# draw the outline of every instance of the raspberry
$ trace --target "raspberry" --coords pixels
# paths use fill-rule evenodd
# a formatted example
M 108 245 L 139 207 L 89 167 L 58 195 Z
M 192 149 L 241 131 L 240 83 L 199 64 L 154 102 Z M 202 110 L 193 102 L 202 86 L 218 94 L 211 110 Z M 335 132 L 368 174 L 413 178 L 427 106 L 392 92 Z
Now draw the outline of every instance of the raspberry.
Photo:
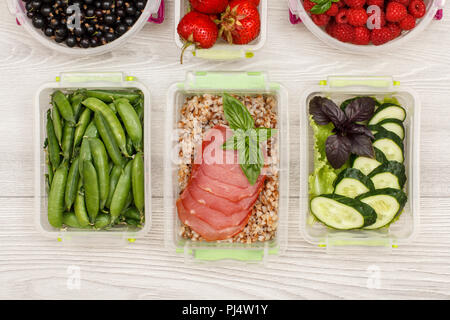
M 335 37 L 339 40 L 343 42 L 352 42 L 354 37 L 354 28 L 348 24 L 344 24 L 340 23 L 342 24 L 337 24 L 334 30 Z
M 354 30 L 354 38 L 352 42 L 354 44 L 361 45 L 365 45 L 369 44 L 370 40 L 370 30 L 365 27 L 359 26 L 361 27 L 355 27 Z
M 386 21 L 385 14 L 383 11 L 380 11 L 379 22 L 379 26 L 377 25 L 378 23 L 375 10 L 372 11 L 372 12 L 368 14 L 368 19 L 367 24 L 369 29 L 378 29 L 386 25 Z
M 365 5 L 366 1 L 367 0 L 344 0 L 345 4 L 349 7 L 354 8 L 361 8 Z
M 393 2 L 397 2 L 404 5 L 405 7 L 409 7 L 408 6 L 410 2 L 410 0 L 392 0 Z
M 339 7 L 336 3 L 332 3 L 330 9 L 328 9 L 325 13 L 329 16 L 336 16 L 339 11 Z
M 346 9 L 340 9 L 338 13 L 335 18 L 336 22 L 339 24 L 343 23 L 347 23 L 348 22 L 347 13 L 348 10 Z
M 375 5 L 379 7 L 379 8 L 383 8 L 384 6 L 384 0 L 367 0 L 367 4 L 368 6 Z
M 408 7 L 408 10 L 411 15 L 415 18 L 421 18 L 425 15 L 426 11 L 426 6 L 422 0 L 412 0 Z
M 345 5 L 343 1 L 339 1 L 335 3 L 339 6 L 337 7 L 341 8 L 345 6 Z
M 408 14 L 407 15 L 402 21 L 400 21 L 399 25 L 401 29 L 406 30 L 410 30 L 414 28 L 415 26 L 415 20 L 416 20 L 412 15 Z
M 381 45 L 391 40 L 392 34 L 391 36 L 391 32 L 388 27 L 383 27 L 379 29 L 373 29 L 371 33 L 371 40 L 374 45 Z
M 329 17 L 328 15 L 323 13 L 324 14 L 312 14 L 311 17 L 314 23 L 319 26 L 323 26 L 327 25 L 330 19 L 330 15 Z
M 366 24 L 368 17 L 367 13 L 366 13 L 365 9 L 361 8 L 352 8 L 348 10 L 347 15 L 348 23 L 353 26 L 363 26 Z
M 391 23 L 391 22 L 387 24 L 387 28 L 391 31 L 391 40 L 395 39 L 397 37 L 401 34 L 402 29 L 400 27 L 397 23 Z
M 386 8 L 386 20 L 387 20 L 391 22 L 398 22 L 405 18 L 407 14 L 407 10 L 405 6 L 397 2 L 389 2 Z
M 333 21 L 331 22 L 327 25 L 325 29 L 326 31 L 331 37 L 335 37 L 335 33 L 336 23 Z
M 317 4 L 309 0 L 304 0 L 303 3 L 303 4 L 305 11 L 310 12 L 312 8 Z

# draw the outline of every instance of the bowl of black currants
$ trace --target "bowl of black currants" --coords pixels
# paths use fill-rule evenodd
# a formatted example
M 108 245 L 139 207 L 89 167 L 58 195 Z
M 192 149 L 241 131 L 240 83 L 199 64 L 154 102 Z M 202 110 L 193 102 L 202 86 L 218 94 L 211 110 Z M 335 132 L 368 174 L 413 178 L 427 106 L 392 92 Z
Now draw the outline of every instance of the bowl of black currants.
M 122 45 L 134 34 L 140 30 L 153 15 L 160 14 L 163 7 L 163 0 L 7 0 L 10 10 L 16 17 L 18 24 L 23 26 L 34 37 L 43 44 L 62 53 L 81 55 L 92 55 L 104 53 Z

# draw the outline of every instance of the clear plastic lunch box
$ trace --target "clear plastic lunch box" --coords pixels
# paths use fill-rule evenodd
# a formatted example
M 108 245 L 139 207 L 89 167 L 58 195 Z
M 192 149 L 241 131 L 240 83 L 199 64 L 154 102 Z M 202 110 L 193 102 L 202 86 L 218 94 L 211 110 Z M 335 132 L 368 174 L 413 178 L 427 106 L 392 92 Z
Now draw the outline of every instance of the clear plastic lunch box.
M 150 110 L 150 94 L 147 88 L 134 77 L 126 76 L 122 72 L 99 73 L 62 73 L 57 77 L 55 82 L 46 83 L 39 88 L 35 97 L 34 128 L 34 160 L 35 164 L 34 181 L 35 226 L 44 236 L 69 244 L 75 243 L 89 245 L 93 243 L 97 245 L 113 243 L 115 245 L 122 243 L 133 242 L 147 233 L 151 226 L 151 181 L 150 177 L 151 167 L 151 154 L 150 125 L 151 121 Z M 116 226 L 107 230 L 92 230 L 69 228 L 60 230 L 53 227 L 48 223 L 47 207 L 48 191 L 45 175 L 47 172 L 46 157 L 43 146 L 46 135 L 46 114 L 51 105 L 51 94 L 56 90 L 75 90 L 80 88 L 95 89 L 138 89 L 142 91 L 144 96 L 144 145 L 145 181 L 145 222 L 143 227 L 136 229 L 125 226 Z
M 194 261 L 235 260 L 250 262 L 263 262 L 268 261 L 270 256 L 282 254 L 287 247 L 288 217 L 288 204 L 289 182 L 288 176 L 289 166 L 289 144 L 287 112 L 288 100 L 286 89 L 277 83 L 270 82 L 266 73 L 256 72 L 188 72 L 184 82 L 176 83 L 169 88 L 168 95 L 168 100 L 166 112 L 164 176 L 165 237 L 165 244 L 168 249 L 184 255 L 186 262 Z M 279 172 L 279 222 L 276 236 L 274 240 L 250 244 L 243 244 L 220 242 L 196 242 L 182 238 L 179 234 L 181 223 L 178 218 L 177 211 L 175 204 L 180 192 L 177 175 L 178 165 L 173 159 L 178 159 L 178 152 L 177 145 L 178 137 L 176 132 L 179 113 L 187 96 L 206 94 L 204 93 L 219 94 L 226 93 L 251 95 L 256 94 L 271 94 L 277 98 L 278 120 Z
M 424 0 L 427 7 L 426 15 L 418 21 L 415 28 L 409 32 L 405 32 L 399 37 L 380 46 L 371 45 L 356 45 L 342 42 L 332 37 L 325 32 L 325 30 L 315 24 L 305 10 L 302 4 L 302 0 L 288 0 L 290 11 L 290 20 L 292 24 L 303 22 L 308 29 L 318 38 L 327 44 L 335 48 L 352 53 L 373 54 L 390 51 L 395 48 L 405 43 L 425 29 L 433 19 L 439 20 L 442 19 L 444 5 L 446 0 Z
M 147 4 L 142 14 L 132 27 L 132 28 L 120 37 L 110 43 L 93 48 L 79 48 L 77 47 L 71 48 L 62 43 L 58 43 L 44 35 L 42 31 L 33 27 L 31 20 L 26 15 L 25 3 L 21 0 L 6 0 L 11 14 L 15 16 L 18 24 L 24 27 L 26 31 L 30 34 L 42 44 L 47 47 L 63 54 L 69 54 L 82 56 L 95 55 L 105 53 L 121 46 L 135 34 L 141 30 L 147 21 L 158 24 L 164 22 L 164 0 L 148 0 Z
M 311 243 L 328 249 L 363 248 L 369 246 L 392 250 L 400 244 L 407 243 L 416 235 L 419 223 L 420 197 L 420 161 L 419 157 L 420 135 L 420 102 L 417 95 L 410 89 L 401 86 L 399 82 L 394 80 L 390 77 L 349 77 L 331 76 L 326 80 L 320 81 L 320 85 L 309 88 L 301 98 L 301 119 L 300 126 L 301 130 L 300 175 L 300 230 L 306 240 Z M 377 230 L 360 230 L 342 231 L 329 228 L 314 219 L 309 211 L 309 192 L 308 177 L 314 168 L 313 153 L 313 133 L 309 123 L 309 101 L 316 95 L 328 97 L 338 104 L 347 99 L 359 95 L 369 95 L 381 100 L 385 98 L 396 98 L 401 106 L 407 110 L 407 116 L 404 123 L 405 127 L 405 164 L 407 175 L 407 182 L 405 190 L 408 197 L 408 201 L 400 218 L 388 227 Z
M 260 3 L 259 8 L 261 23 L 261 28 L 260 35 L 252 42 L 246 45 L 231 45 L 222 39 L 218 39 L 217 43 L 211 49 L 195 49 L 192 45 L 192 49 L 187 48 L 195 57 L 212 60 L 229 60 L 251 58 L 254 56 L 254 52 L 262 48 L 266 42 L 267 32 L 267 12 L 268 0 L 261 0 Z M 189 0 L 175 0 L 175 28 L 174 33 L 175 41 L 181 52 L 181 48 L 183 47 L 183 43 L 177 32 L 177 27 L 179 22 L 188 11 L 189 7 Z

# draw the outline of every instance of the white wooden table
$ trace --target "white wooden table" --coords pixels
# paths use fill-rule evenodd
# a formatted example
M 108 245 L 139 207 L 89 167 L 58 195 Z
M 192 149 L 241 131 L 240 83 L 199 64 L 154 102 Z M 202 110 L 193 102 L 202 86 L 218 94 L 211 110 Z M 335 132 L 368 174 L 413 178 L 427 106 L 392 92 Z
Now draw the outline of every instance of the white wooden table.
M 0 298 L 76 299 L 81 298 L 157 299 L 280 298 L 296 299 L 331 298 L 429 298 L 450 299 L 450 118 L 449 102 L 450 82 L 450 23 L 447 15 L 442 21 L 432 23 L 426 31 L 396 52 L 373 58 L 346 54 L 327 47 L 302 26 L 291 26 L 288 21 L 286 0 L 269 0 L 269 29 L 267 45 L 254 58 L 242 63 L 212 63 L 191 59 L 183 65 L 179 65 L 179 52 L 173 40 L 173 1 L 167 1 L 166 22 L 159 26 L 149 24 L 124 48 L 102 56 L 76 59 L 54 53 L 33 40 L 8 12 L 4 1 L 0 5 L 0 285 Z M 331 74 L 346 74 L 391 75 L 419 93 L 423 104 L 421 155 L 421 189 L 422 197 L 420 234 L 411 245 L 401 246 L 391 254 L 333 255 L 304 241 L 298 232 L 299 202 L 295 196 L 290 199 L 289 247 L 286 253 L 267 267 L 238 264 L 233 267 L 185 265 L 182 258 L 164 248 L 162 189 L 163 134 L 161 126 L 166 106 L 166 90 L 172 82 L 183 80 L 188 70 L 268 70 L 272 80 L 283 83 L 289 90 L 291 121 L 291 187 L 294 192 L 299 188 L 298 176 L 299 128 L 298 121 L 300 96 L 304 88 Z M 145 238 L 120 249 L 108 249 L 69 247 L 43 237 L 35 230 L 33 222 L 33 152 L 32 133 L 33 97 L 41 83 L 52 81 L 61 71 L 123 71 L 140 79 L 152 90 L 153 228 Z M 79 289 L 66 285 L 70 266 L 80 267 L 81 281 Z M 371 270 L 379 270 L 379 285 L 372 285 Z

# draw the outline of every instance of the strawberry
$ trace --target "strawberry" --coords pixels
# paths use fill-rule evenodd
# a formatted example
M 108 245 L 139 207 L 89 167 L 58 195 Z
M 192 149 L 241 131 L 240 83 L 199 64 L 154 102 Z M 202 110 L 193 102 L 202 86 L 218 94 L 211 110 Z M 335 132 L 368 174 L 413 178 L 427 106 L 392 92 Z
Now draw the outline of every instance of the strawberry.
M 334 30 L 335 37 L 339 40 L 343 42 L 352 42 L 354 38 L 354 29 L 351 25 L 342 23 L 341 24 L 337 24 Z
M 405 6 L 405 7 L 409 7 L 408 6 L 410 2 L 410 0 L 392 0 L 393 2 L 397 2 Z
M 247 44 L 257 38 L 260 32 L 261 25 L 259 11 L 252 1 L 248 0 L 231 0 L 226 10 L 222 15 L 221 24 L 221 28 L 219 34 L 221 36 L 231 44 Z
M 406 30 L 410 30 L 414 28 L 415 26 L 416 19 L 413 16 L 409 14 L 407 14 L 405 18 L 399 22 L 399 25 L 401 29 Z
M 213 14 L 222 13 L 226 8 L 228 4 L 228 0 L 189 0 L 191 5 L 193 9 L 199 12 L 207 14 Z
M 352 42 L 353 44 L 362 45 L 368 45 L 370 41 L 370 36 L 371 34 L 369 29 L 368 29 L 364 26 L 359 26 L 354 28 L 354 37 Z
M 260 2 L 260 0 L 251 0 L 249 1 L 253 2 L 253 3 L 257 8 L 259 6 Z
M 381 45 L 391 40 L 392 37 L 391 32 L 388 27 L 382 27 L 379 29 L 373 29 L 371 32 L 371 40 L 374 45 Z
M 415 18 L 421 18 L 425 15 L 426 11 L 426 7 L 425 3 L 421 0 L 412 0 L 408 7 L 408 10 L 411 15 Z
M 330 16 L 326 14 L 312 14 L 311 17 L 314 23 L 319 26 L 323 26 L 327 25 L 330 19 Z
M 390 22 L 387 24 L 387 28 L 391 31 L 391 40 L 395 39 L 396 38 L 401 35 L 402 30 L 398 24 L 399 23 L 394 23 Z
M 404 5 L 397 2 L 389 2 L 386 8 L 386 20 L 392 22 L 398 22 L 405 18 L 407 14 L 407 10 L 405 6 Z
M 353 8 L 361 8 L 366 4 L 366 0 L 344 0 L 345 3 L 348 7 Z
M 178 24 L 177 31 L 181 38 L 185 41 L 185 45 L 183 47 L 181 58 L 181 63 L 183 63 L 183 56 L 185 49 L 194 43 L 197 48 L 201 48 L 205 49 L 210 48 L 214 45 L 217 40 L 219 31 L 217 26 L 211 19 L 208 15 L 194 11 L 191 11 L 182 18 Z
M 383 8 L 384 6 L 384 0 L 367 0 L 367 6 L 369 6 L 374 5 L 380 7 L 378 8 Z
M 347 23 L 348 22 L 348 18 L 347 15 L 348 9 L 341 8 L 335 18 L 336 22 L 339 24 L 343 23 Z
M 365 9 L 361 8 L 352 8 L 348 9 L 347 14 L 348 23 L 353 26 L 363 26 L 367 23 L 368 16 Z
M 339 11 L 339 7 L 338 4 L 334 3 L 332 3 L 330 9 L 328 9 L 325 13 L 329 16 L 336 16 Z

